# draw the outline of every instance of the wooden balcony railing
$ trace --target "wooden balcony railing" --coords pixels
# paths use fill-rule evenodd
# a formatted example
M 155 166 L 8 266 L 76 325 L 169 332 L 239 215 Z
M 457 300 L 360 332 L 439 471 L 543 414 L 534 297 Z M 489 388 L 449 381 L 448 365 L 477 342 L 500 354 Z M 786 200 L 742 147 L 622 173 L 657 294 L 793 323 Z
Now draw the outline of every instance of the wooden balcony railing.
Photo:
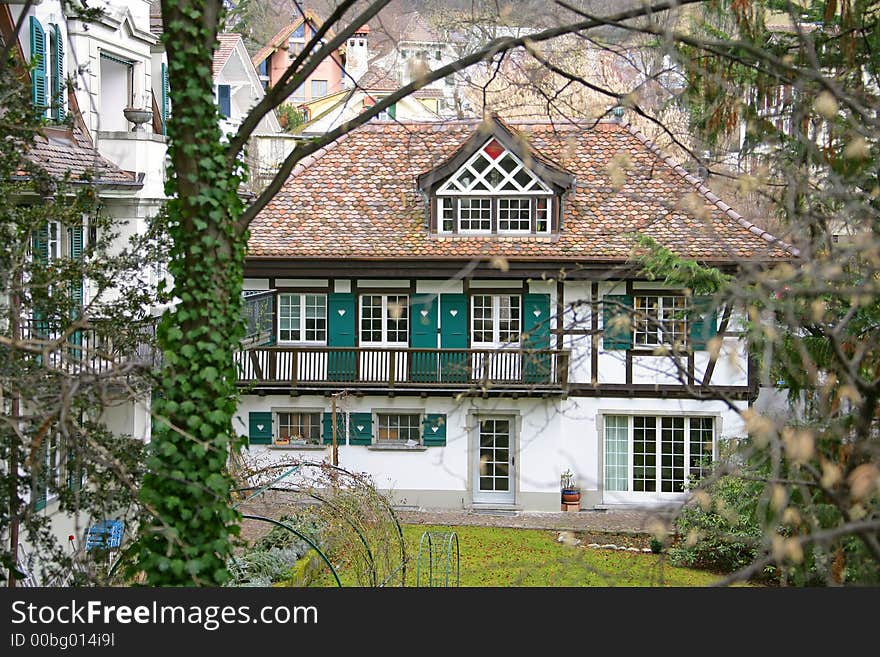
M 236 357 L 240 384 L 297 389 L 349 387 L 391 389 L 398 388 L 460 390 L 474 389 L 562 391 L 567 387 L 570 353 L 566 350 L 482 349 L 343 348 L 339 347 L 257 347 L 237 352 Z

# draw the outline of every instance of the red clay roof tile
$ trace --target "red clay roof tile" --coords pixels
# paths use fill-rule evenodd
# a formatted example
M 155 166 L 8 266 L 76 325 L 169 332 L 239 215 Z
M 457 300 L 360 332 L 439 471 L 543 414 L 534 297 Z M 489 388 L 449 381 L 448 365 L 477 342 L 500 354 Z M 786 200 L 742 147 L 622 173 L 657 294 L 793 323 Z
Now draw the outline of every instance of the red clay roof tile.
M 504 256 L 510 259 L 628 261 L 632 255 L 635 231 L 650 236 L 682 256 L 706 261 L 767 260 L 791 257 L 796 252 L 741 217 L 636 131 L 615 122 L 584 125 L 537 123 L 511 124 L 527 138 L 535 156 L 565 168 L 576 176 L 576 190 L 565 198 L 561 232 L 551 237 L 453 237 L 428 234 L 425 201 L 417 191 L 416 176 L 445 162 L 480 125 L 472 120 L 451 122 L 367 124 L 301 162 L 273 200 L 259 213 L 250 227 L 249 257 L 303 258 L 464 259 Z M 613 162 L 624 162 L 625 178 L 621 187 L 613 187 L 608 166 Z

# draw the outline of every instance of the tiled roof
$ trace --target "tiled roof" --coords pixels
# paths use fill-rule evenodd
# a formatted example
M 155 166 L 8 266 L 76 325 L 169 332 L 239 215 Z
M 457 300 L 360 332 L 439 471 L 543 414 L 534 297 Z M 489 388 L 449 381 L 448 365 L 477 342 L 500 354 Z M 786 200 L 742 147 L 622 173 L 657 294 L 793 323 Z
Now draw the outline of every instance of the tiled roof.
M 403 86 L 397 78 L 395 74 L 374 63 L 368 69 L 357 82 L 358 87 L 368 92 L 391 92 L 396 91 Z M 444 97 L 443 91 L 435 88 L 424 87 L 411 94 L 417 98 L 427 98 Z
M 365 125 L 298 164 L 278 194 L 251 223 L 250 257 L 398 259 L 465 259 L 504 256 L 513 261 L 526 259 L 619 262 L 630 260 L 635 232 L 647 235 L 682 256 L 710 262 L 788 258 L 794 253 L 766 232 L 752 225 L 662 154 L 646 138 L 627 126 L 612 122 L 585 125 L 513 124 L 513 129 L 526 138 L 535 156 L 569 170 L 576 178 L 576 190 L 565 198 L 562 230 L 556 237 L 516 236 L 438 236 L 427 233 L 425 204 L 416 189 L 416 176 L 444 163 L 473 133 L 479 124 L 471 121 L 402 124 L 386 123 Z M 621 187 L 611 182 L 625 172 Z
M 242 39 L 241 35 L 236 33 L 221 33 L 217 35 L 218 45 L 213 57 L 213 76 L 215 79 L 219 75 L 235 48 L 237 43 Z
M 358 86 L 368 91 L 394 91 L 400 88 L 401 84 L 394 74 L 379 65 L 371 64 L 367 71 L 357 81 Z
M 73 130 L 46 128 L 41 135 L 37 134 L 35 146 L 28 154 L 28 158 L 46 170 L 52 178 L 61 179 L 69 172 L 71 181 L 81 180 L 87 177 L 97 184 L 110 185 L 116 184 L 135 185 L 139 182 L 135 173 L 123 170 L 100 155 L 95 148 L 78 121 L 74 121 Z M 26 172 L 19 172 L 21 176 Z
M 435 43 L 440 43 L 443 39 L 438 33 L 425 19 L 419 12 L 415 11 L 408 14 L 403 14 L 398 21 L 398 40 L 406 42 Z

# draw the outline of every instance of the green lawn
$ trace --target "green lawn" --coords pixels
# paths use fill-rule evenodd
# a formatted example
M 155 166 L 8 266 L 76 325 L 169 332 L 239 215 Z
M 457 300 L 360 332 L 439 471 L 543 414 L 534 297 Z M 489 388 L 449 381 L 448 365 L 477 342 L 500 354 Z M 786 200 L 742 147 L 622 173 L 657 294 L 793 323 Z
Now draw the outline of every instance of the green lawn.
M 462 587 L 518 587 L 541 586 L 561 587 L 602 586 L 650 586 L 705 586 L 717 580 L 719 576 L 708 572 L 669 566 L 662 555 L 603 549 L 593 549 L 565 545 L 557 542 L 555 531 L 471 526 L 448 527 L 417 525 L 402 525 L 409 558 L 406 573 L 407 586 L 415 586 L 420 540 L 424 531 L 456 531 L 460 549 L 460 581 Z M 333 580 L 323 566 L 318 566 L 313 586 L 335 586 Z M 339 573 L 344 585 L 353 585 L 352 574 L 340 563 Z M 426 562 L 422 563 L 422 586 L 426 585 Z
M 419 541 L 424 530 L 455 531 L 459 539 L 461 586 L 704 586 L 718 579 L 717 575 L 703 571 L 670 567 L 660 555 L 575 547 L 558 543 L 554 531 L 471 526 L 443 527 L 415 525 L 403 525 L 411 557 L 407 570 L 408 585 L 415 585 Z

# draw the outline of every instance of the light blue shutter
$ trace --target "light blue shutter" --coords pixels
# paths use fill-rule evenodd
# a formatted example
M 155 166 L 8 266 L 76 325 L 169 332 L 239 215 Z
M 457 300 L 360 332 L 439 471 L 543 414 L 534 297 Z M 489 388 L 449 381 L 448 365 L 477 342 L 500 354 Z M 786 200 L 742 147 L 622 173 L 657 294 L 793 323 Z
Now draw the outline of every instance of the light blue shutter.
M 48 105 L 47 99 L 46 42 L 45 32 L 38 20 L 31 15 L 30 20 L 30 37 L 31 63 L 33 67 L 32 78 L 32 100 L 40 115 Z
M 64 47 L 61 30 L 58 25 L 52 25 L 53 40 L 52 106 L 53 106 L 52 115 L 54 121 L 60 123 L 65 120 L 65 98 L 66 94 L 64 58 Z

